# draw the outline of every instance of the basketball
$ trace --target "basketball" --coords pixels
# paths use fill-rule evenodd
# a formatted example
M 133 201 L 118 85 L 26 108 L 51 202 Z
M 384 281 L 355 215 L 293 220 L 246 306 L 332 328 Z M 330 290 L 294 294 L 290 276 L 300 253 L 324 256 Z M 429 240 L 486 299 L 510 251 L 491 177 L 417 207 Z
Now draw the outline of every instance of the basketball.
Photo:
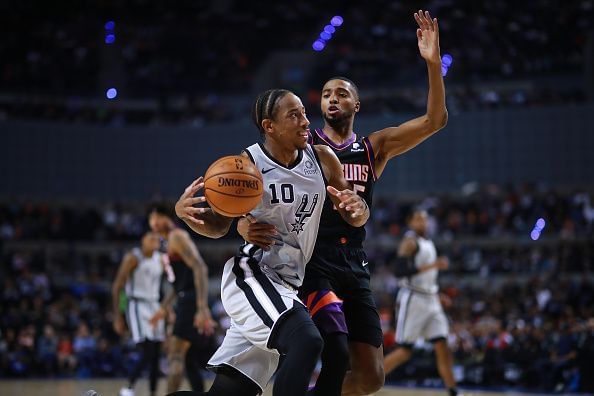
M 226 156 L 215 161 L 207 170 L 204 177 L 204 192 L 207 202 L 213 210 L 222 215 L 229 217 L 236 217 L 244 215 L 248 213 L 257 206 L 261 199 L 263 194 L 263 188 L 262 175 L 255 165 L 247 158 L 240 156 Z

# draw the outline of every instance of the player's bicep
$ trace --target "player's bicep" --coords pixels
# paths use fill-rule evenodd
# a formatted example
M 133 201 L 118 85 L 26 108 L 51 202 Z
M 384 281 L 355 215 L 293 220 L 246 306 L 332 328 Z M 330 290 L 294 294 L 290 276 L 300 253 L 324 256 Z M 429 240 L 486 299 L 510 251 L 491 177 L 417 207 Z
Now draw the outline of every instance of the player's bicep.
M 114 281 L 114 286 L 120 287 L 126 282 L 130 275 L 137 265 L 138 261 L 134 255 L 128 252 L 124 257 L 121 263 L 117 273 L 116 278 Z

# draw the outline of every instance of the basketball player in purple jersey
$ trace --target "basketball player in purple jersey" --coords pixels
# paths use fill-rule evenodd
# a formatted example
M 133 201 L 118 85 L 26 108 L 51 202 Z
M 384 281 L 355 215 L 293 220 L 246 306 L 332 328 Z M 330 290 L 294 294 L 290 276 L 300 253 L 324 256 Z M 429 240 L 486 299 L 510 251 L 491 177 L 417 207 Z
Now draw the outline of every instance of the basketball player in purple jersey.
M 305 277 L 300 293 L 324 339 L 324 349 L 322 353 L 322 371 L 311 394 L 328 396 L 341 395 L 367 395 L 380 389 L 384 382 L 382 334 L 378 312 L 371 293 L 368 261 L 361 245 L 365 237 L 365 229 L 351 227 L 339 217 L 331 202 L 326 200 L 315 250 L 306 268 Z M 312 144 L 325 144 L 332 148 L 343 165 L 345 178 L 354 183 L 354 188 L 369 204 L 372 199 L 373 186 L 384 170 L 389 160 L 413 148 L 445 126 L 448 118 L 445 102 L 445 92 L 441 69 L 438 22 L 426 11 L 420 10 L 413 15 L 418 25 L 417 34 L 419 52 L 428 65 L 429 89 L 426 114 L 394 127 L 390 127 L 374 132 L 365 138 L 353 131 L 354 118 L 360 107 L 358 89 L 352 81 L 343 77 L 332 78 L 326 82 L 322 90 L 321 105 L 325 126 L 312 132 Z M 268 249 L 273 242 L 273 227 L 246 219 L 238 222 L 238 231 L 248 241 Z

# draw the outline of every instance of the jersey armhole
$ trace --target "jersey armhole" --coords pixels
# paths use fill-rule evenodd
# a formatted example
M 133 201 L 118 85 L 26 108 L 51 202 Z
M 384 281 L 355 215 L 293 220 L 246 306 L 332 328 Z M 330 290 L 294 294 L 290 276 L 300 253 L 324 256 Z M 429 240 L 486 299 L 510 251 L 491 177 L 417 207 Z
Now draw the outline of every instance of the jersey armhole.
M 377 181 L 377 177 L 375 167 L 375 157 L 373 149 L 368 137 L 364 137 L 363 136 L 362 141 L 365 145 L 367 149 L 367 155 L 369 164 L 372 172 L 372 176 L 374 181 Z
M 311 149 L 318 164 L 325 186 L 326 188 L 329 184 L 328 181 L 324 173 L 323 167 L 320 160 L 317 152 L 314 146 L 315 145 L 310 144 Z
M 255 165 L 255 161 L 251 153 L 248 148 L 244 148 L 243 151 L 244 152 L 247 154 L 253 164 Z

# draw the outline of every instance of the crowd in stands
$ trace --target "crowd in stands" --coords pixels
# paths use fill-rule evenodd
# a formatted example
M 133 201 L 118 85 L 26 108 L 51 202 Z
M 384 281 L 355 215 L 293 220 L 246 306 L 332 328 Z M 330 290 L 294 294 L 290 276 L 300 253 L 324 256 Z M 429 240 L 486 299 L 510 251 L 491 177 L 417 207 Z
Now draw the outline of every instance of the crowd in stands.
M 426 72 L 418 53 L 412 13 L 419 5 L 412 1 L 382 0 L 363 10 L 358 2 L 301 2 L 287 7 L 276 2 L 249 3 L 234 1 L 212 3 L 190 1 L 162 4 L 145 0 L 130 0 L 116 3 L 94 2 L 73 6 L 53 3 L 0 5 L 4 25 L 11 33 L 0 44 L 0 94 L 14 94 L 0 98 L 0 120 L 31 118 L 103 124 L 200 123 L 227 120 L 241 115 L 224 95 L 250 92 L 255 76 L 271 53 L 289 50 L 313 52 L 311 44 L 333 15 L 341 14 L 344 20 L 322 54 L 315 54 L 311 81 L 296 79 L 290 87 L 305 96 L 324 79 L 337 74 L 351 77 L 367 95 L 367 113 L 424 110 L 424 96 L 402 94 L 402 87 L 424 83 Z M 435 0 L 426 5 L 440 21 L 442 52 L 454 57 L 448 75 L 448 85 L 461 87 L 449 94 L 448 100 L 454 108 L 462 110 L 512 106 L 527 106 L 585 101 L 584 85 L 557 83 L 543 90 L 541 82 L 526 87 L 526 82 L 534 78 L 574 75 L 581 79 L 588 33 L 593 28 L 594 8 L 591 0 L 568 2 L 542 0 L 520 3 L 503 0 L 484 2 Z M 81 103 L 81 98 L 105 99 L 106 83 L 118 81 L 121 99 L 156 100 L 157 106 L 107 106 L 102 102 Z M 517 88 L 478 89 L 474 86 L 487 81 L 519 81 Z M 107 21 L 114 21 L 112 45 L 105 42 Z M 389 91 L 376 93 L 378 87 Z M 317 106 L 314 100 L 308 106 Z
M 540 191 L 526 186 L 514 187 L 488 186 L 469 195 L 437 195 L 420 200 L 376 200 L 368 231 L 371 244 L 368 253 L 372 264 L 372 288 L 381 313 L 386 350 L 394 347 L 394 313 L 398 282 L 393 273 L 395 248 L 406 227 L 406 217 L 413 207 L 426 208 L 430 215 L 430 235 L 438 241 L 438 247 L 451 258 L 451 267 L 441 278 L 444 306 L 452 322 L 450 343 L 455 354 L 457 377 L 463 385 L 514 386 L 526 389 L 559 390 L 593 390 L 591 383 L 594 333 L 594 281 L 591 275 L 594 265 L 593 216 L 589 192 Z M 136 243 L 147 226 L 143 205 L 133 204 L 88 205 L 4 202 L 0 206 L 0 371 L 4 377 L 54 376 L 123 376 L 138 357 L 129 341 L 119 339 L 112 331 L 109 288 L 126 248 Z M 231 237 L 221 243 L 229 248 L 219 248 L 197 241 L 211 273 L 210 300 L 221 334 L 228 325 L 218 297 L 218 277 L 225 259 L 232 254 L 238 241 Z M 389 381 L 433 385 L 437 376 L 429 345 L 421 341 L 416 347 L 416 358 L 389 376 Z M 546 220 L 541 239 L 533 242 L 528 236 L 538 218 Z

